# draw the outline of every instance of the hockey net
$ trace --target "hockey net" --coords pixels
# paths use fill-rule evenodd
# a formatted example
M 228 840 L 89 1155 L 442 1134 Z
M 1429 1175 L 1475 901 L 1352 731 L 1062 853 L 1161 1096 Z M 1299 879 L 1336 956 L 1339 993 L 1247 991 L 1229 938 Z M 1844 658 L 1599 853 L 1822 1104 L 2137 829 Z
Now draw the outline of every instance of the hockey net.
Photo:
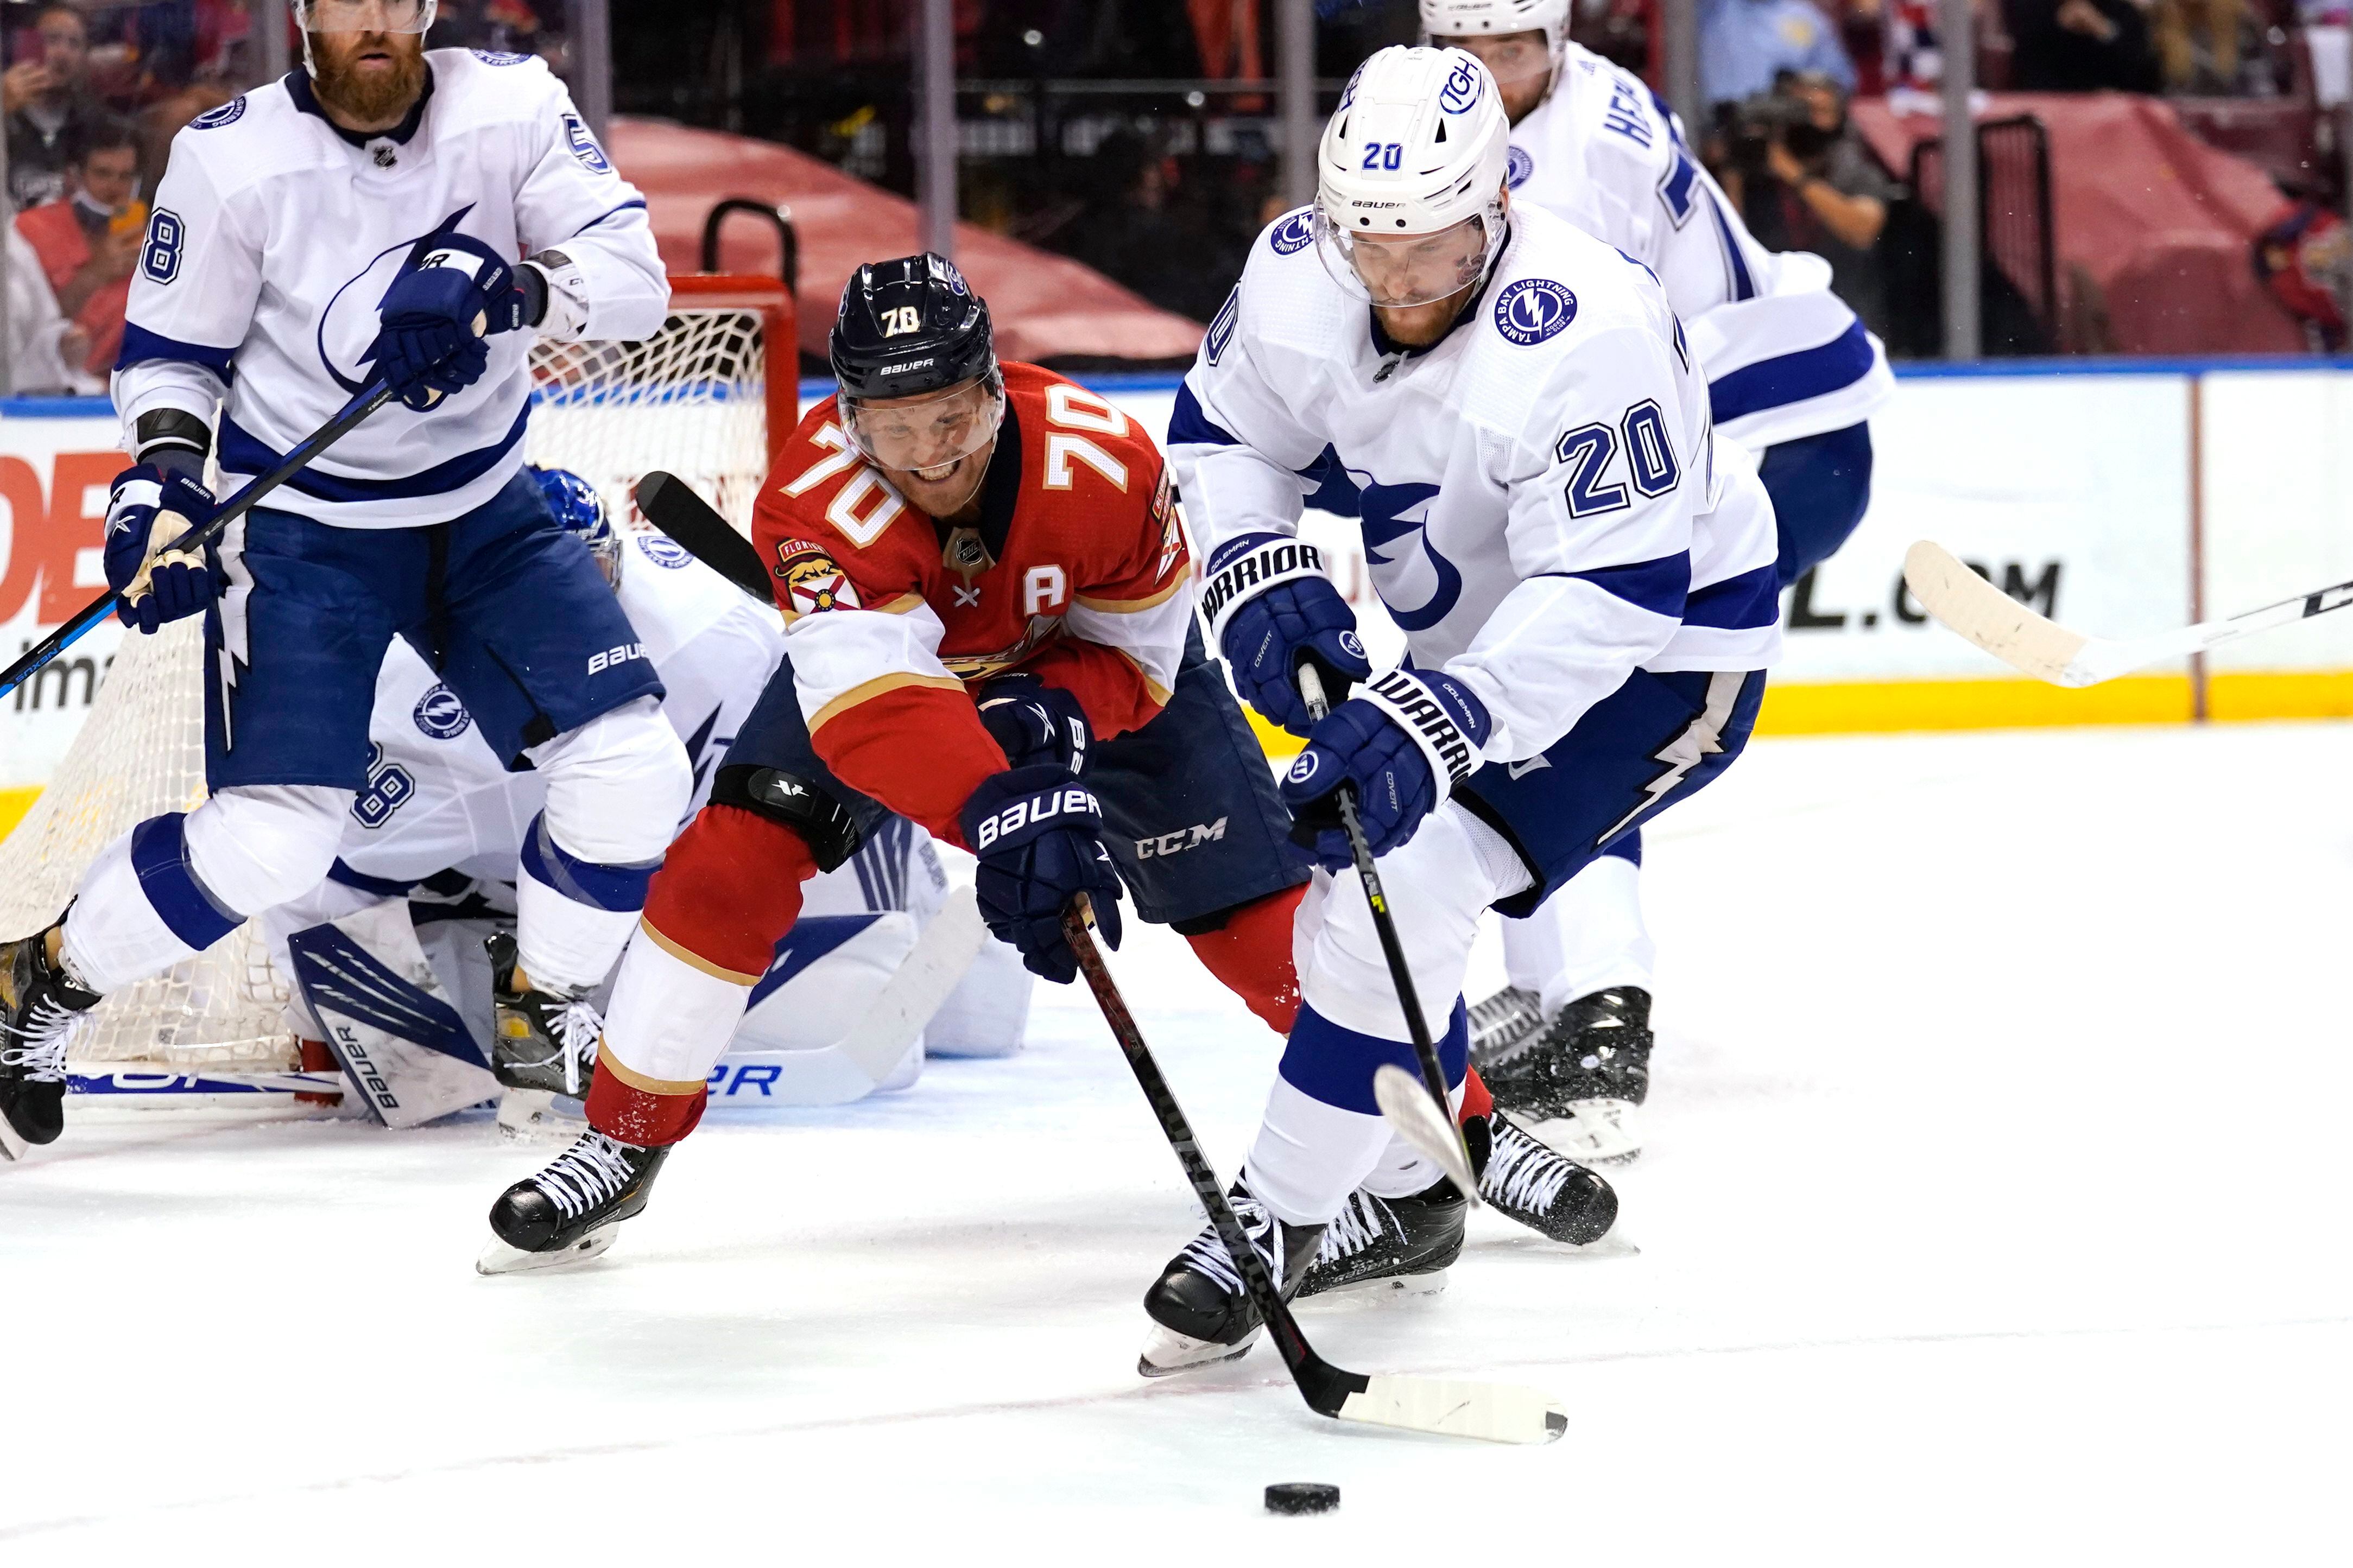
M 530 462 L 574 469 L 596 485 L 615 517 L 637 525 L 633 489 L 645 471 L 672 471 L 744 530 L 773 448 L 797 421 L 797 353 L 789 297 L 776 280 L 708 275 L 672 278 L 671 314 L 659 335 L 641 342 L 539 343 L 532 355 L 536 399 L 525 442 Z M 189 618 L 149 637 L 123 635 L 77 740 L 26 817 L 0 847 L 0 935 L 15 936 L 45 926 L 65 905 L 85 868 L 106 844 L 147 816 L 192 809 L 206 798 L 202 619 Z M 105 997 L 72 1054 L 78 1071 L 255 1074 L 286 1071 L 298 1065 L 295 1040 L 283 1020 L 288 988 L 251 921 L 195 959 Z

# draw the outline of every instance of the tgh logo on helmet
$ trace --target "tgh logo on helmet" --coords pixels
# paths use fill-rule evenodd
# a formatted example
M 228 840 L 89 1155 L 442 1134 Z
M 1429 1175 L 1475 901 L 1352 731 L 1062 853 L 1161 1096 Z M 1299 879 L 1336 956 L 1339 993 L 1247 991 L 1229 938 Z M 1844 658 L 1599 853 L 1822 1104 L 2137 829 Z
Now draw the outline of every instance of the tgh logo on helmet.
M 1455 66 L 1441 89 L 1440 101 L 1442 110 L 1451 114 L 1462 114 L 1477 105 L 1482 90 L 1482 70 L 1473 62 L 1466 58 Z

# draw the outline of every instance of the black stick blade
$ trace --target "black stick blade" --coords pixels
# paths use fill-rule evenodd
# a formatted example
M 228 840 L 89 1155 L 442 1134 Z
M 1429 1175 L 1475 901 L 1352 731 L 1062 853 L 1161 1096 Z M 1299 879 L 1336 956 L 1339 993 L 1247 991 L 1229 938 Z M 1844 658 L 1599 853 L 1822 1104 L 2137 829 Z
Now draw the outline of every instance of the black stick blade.
M 640 513 L 695 557 L 762 603 L 773 603 L 772 589 L 755 548 L 683 481 L 670 473 L 657 470 L 642 477 L 634 494 Z

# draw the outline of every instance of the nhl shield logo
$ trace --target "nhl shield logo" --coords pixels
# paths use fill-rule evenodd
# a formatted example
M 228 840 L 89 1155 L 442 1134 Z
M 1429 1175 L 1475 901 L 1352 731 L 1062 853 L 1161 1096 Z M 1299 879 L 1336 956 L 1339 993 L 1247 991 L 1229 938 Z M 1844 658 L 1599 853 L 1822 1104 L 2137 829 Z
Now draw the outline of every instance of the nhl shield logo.
M 1546 341 L 1568 326 L 1577 311 L 1576 297 L 1567 287 L 1547 279 L 1522 279 L 1507 286 L 1497 298 L 1493 316 L 1497 331 L 1508 341 L 1525 347 Z

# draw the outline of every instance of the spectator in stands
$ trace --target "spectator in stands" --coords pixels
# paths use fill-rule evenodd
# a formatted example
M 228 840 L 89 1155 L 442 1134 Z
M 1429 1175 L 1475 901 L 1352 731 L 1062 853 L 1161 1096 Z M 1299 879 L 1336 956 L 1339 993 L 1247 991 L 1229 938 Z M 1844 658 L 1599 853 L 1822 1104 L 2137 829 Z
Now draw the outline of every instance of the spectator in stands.
M 1855 80 L 1853 68 L 1827 15 L 1807 0 L 1699 0 L 1699 67 L 1703 97 L 1712 105 L 1770 91 L 1783 72 L 1818 72 L 1851 92 Z
M 2245 0 L 2157 0 L 2152 12 L 2152 32 L 2165 92 L 2175 94 L 2215 96 L 2273 96 L 2279 90 L 2262 26 Z
M 1820 73 L 1784 73 L 1768 101 L 1778 112 L 1764 113 L 1765 104 L 1744 104 L 1752 116 L 1726 115 L 1730 135 L 1718 177 L 1758 241 L 1772 251 L 1808 250 L 1824 257 L 1831 265 L 1833 288 L 1873 331 L 1887 334 L 1886 285 L 1878 249 L 1886 227 L 1890 205 L 1903 195 L 1903 188 L 1884 172 L 1847 118 L 1847 96 L 1836 81 Z
M 38 43 L 38 55 L 12 63 L 0 77 L 0 104 L 6 115 L 9 195 L 20 211 L 61 197 L 66 186 L 67 142 L 71 133 L 97 119 L 104 111 L 88 87 L 89 30 L 81 13 L 69 4 L 42 5 L 33 16 L 32 27 Z
M 105 383 L 79 369 L 88 355 L 88 343 L 78 328 L 62 315 L 36 254 L 12 220 L 5 226 L 9 392 L 16 395 L 88 394 L 102 391 Z
M 139 199 L 141 181 L 138 138 L 130 124 L 106 118 L 77 131 L 68 161 L 69 195 L 19 214 L 15 226 L 32 248 L 62 314 L 71 321 L 84 341 L 79 368 L 98 377 L 111 370 L 123 335 L 125 305 L 146 221 L 146 205 Z
M 2155 93 L 2161 82 L 2146 18 L 2136 0 L 2005 0 L 2006 26 L 2014 42 L 2010 85 L 2014 90 L 2070 92 L 2105 90 Z

